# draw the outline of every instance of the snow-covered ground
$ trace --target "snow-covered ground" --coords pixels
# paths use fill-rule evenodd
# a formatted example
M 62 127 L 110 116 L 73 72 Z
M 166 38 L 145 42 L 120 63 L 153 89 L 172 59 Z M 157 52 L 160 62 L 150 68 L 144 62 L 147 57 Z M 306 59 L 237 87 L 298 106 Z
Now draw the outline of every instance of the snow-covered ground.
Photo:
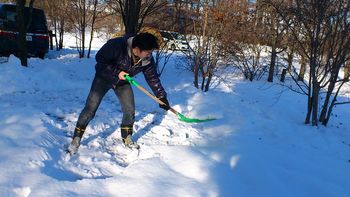
M 65 154 L 64 148 L 70 141 L 78 116 L 84 105 L 94 74 L 95 59 L 79 59 L 75 50 L 65 49 L 59 52 L 51 51 L 45 60 L 33 58 L 29 60 L 29 68 L 21 67 L 18 59 L 11 56 L 8 62 L 0 64 L 0 196 L 165 196 L 210 196 L 309 197 L 350 196 L 350 107 L 345 105 L 335 109 L 333 118 L 328 127 L 313 127 L 303 124 L 306 106 L 305 97 L 290 91 L 279 85 L 262 82 L 248 82 L 234 75 L 226 74 L 225 82 L 215 83 L 206 94 L 192 87 L 192 74 L 176 67 L 178 60 L 175 55 L 161 77 L 164 86 L 168 93 L 171 105 L 177 110 L 189 117 L 201 118 L 214 117 L 219 119 L 211 122 L 196 124 L 190 124 L 179 121 L 171 112 L 165 112 L 152 100 L 135 88 L 136 108 L 135 138 L 141 146 L 141 152 L 127 150 L 121 144 L 119 129 L 122 115 L 115 95 L 110 91 L 104 99 L 94 119 L 89 125 L 83 139 L 79 154 L 71 157 Z M 135 79 L 143 86 L 148 88 L 141 73 Z

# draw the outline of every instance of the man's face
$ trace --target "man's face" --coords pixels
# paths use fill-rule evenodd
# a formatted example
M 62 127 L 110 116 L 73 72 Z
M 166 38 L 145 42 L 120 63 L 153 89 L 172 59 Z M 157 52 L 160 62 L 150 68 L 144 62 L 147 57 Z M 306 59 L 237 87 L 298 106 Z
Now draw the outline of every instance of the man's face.
M 141 51 L 140 56 L 140 58 L 144 59 L 145 58 L 149 58 L 152 54 L 153 50 L 144 50 L 146 51 Z
M 133 51 L 135 56 L 137 56 L 142 59 L 144 59 L 150 57 L 152 54 L 153 50 L 147 50 L 141 51 L 137 46 L 134 51 L 133 49 Z

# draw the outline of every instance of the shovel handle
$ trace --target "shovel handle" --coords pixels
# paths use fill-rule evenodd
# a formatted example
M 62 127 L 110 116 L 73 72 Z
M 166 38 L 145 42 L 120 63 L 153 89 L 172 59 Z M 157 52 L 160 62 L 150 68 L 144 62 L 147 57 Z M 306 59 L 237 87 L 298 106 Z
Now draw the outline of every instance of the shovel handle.
M 215 118 L 202 119 L 188 118 L 169 106 L 169 110 L 175 114 L 178 118 L 180 120 L 184 122 L 191 123 L 207 122 L 210 121 L 215 120 Z M 125 78 L 127 81 L 135 86 L 148 96 L 154 100 L 158 103 L 162 105 L 167 105 L 155 96 L 149 92 L 144 88 L 138 84 L 135 80 L 128 75 L 125 75 Z
M 167 105 L 155 96 L 149 92 L 144 88 L 141 86 L 134 80 L 128 75 L 125 75 L 126 80 L 133 84 L 134 85 L 140 90 L 148 96 L 154 100 L 158 103 L 162 105 Z M 180 113 L 176 111 L 176 110 L 169 106 L 170 107 L 169 110 L 175 114 L 177 115 Z

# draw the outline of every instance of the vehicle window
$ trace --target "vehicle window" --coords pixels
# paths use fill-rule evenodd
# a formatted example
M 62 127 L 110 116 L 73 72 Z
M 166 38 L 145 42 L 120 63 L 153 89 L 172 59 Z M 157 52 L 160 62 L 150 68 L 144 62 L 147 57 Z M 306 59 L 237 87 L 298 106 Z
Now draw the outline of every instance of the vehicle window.
M 174 39 L 178 39 L 178 34 L 176 33 L 172 33 L 172 35 Z
M 171 39 L 172 37 L 170 33 L 166 32 L 161 32 L 162 37 L 166 38 L 167 39 Z
M 30 27 L 30 31 L 36 31 L 43 32 L 47 32 L 46 20 L 44 14 L 41 10 L 33 10 L 32 18 L 32 22 Z
M 179 40 L 186 40 L 185 36 L 181 34 L 177 33 L 172 33 L 172 37 L 173 35 L 174 39 Z
M 16 29 L 16 13 L 15 6 L 10 7 L 6 6 L 3 6 L 2 13 L 3 22 L 3 26 L 5 29 L 12 30 Z
M 178 36 L 179 41 L 180 40 L 186 40 L 185 36 L 180 34 Z
M 28 31 L 31 32 L 40 32 L 47 33 L 48 30 L 47 29 L 46 19 L 44 14 L 42 10 L 34 9 L 33 10 L 32 15 L 32 19 L 31 24 Z M 17 13 L 16 12 L 16 7 L 14 6 L 6 6 L 5 13 L 5 17 L 4 24 L 5 28 L 11 29 L 13 30 L 17 29 L 16 18 Z M 25 10 L 25 14 L 26 16 L 29 15 L 29 8 L 26 8 Z M 25 23 L 28 24 L 28 17 L 25 17 Z
M 16 20 L 16 12 L 8 11 L 6 13 L 6 20 L 10 22 L 15 22 Z

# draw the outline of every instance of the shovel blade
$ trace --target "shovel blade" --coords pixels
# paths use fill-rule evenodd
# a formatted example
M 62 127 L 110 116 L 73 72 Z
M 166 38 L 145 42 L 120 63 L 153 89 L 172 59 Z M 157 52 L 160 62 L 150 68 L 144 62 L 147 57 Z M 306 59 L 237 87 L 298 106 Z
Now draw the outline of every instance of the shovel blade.
M 215 118 L 201 119 L 189 118 L 180 113 L 177 114 L 179 120 L 187 123 L 197 123 L 206 122 L 214 120 L 216 120 Z

